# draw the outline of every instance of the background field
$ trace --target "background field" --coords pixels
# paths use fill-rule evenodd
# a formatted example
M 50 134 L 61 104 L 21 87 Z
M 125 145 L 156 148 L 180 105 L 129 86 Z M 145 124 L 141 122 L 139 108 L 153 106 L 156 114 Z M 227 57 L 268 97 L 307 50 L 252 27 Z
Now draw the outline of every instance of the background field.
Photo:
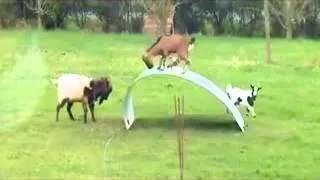
M 263 88 L 256 104 L 257 119 L 243 117 L 249 125 L 245 134 L 240 132 L 230 115 L 226 114 L 224 106 L 214 97 L 205 91 L 187 82 L 171 77 L 153 77 L 140 82 L 135 91 L 135 108 L 138 119 L 130 131 L 125 131 L 122 119 L 122 103 L 127 86 L 145 68 L 140 58 L 145 48 L 155 39 L 140 35 L 125 35 L 97 34 L 86 32 L 64 32 L 56 31 L 41 33 L 22 31 L 0 31 L 0 105 L 1 109 L 0 120 L 0 179 L 25 178 L 50 179 L 54 178 L 77 179 L 99 179 L 104 178 L 117 179 L 174 179 L 179 177 L 177 145 L 173 119 L 173 95 L 179 93 L 185 95 L 186 126 L 185 133 L 185 177 L 191 179 L 316 179 L 320 176 L 318 169 L 320 160 L 319 105 L 320 70 L 317 65 L 320 61 L 319 42 L 300 39 L 289 41 L 273 38 L 272 43 L 274 65 L 264 65 L 264 40 L 253 38 L 217 37 L 197 37 L 197 43 L 191 55 L 193 63 L 191 69 L 205 76 L 224 89 L 227 82 L 248 89 L 251 82 L 261 84 Z M 65 72 L 72 72 L 95 76 L 111 75 L 114 89 L 109 101 L 96 108 L 97 123 L 92 123 L 90 115 L 88 123 L 83 125 L 81 105 L 74 106 L 74 113 L 79 121 L 73 122 L 69 120 L 65 108 L 61 114 L 61 122 L 55 122 L 56 90 L 49 80 Z

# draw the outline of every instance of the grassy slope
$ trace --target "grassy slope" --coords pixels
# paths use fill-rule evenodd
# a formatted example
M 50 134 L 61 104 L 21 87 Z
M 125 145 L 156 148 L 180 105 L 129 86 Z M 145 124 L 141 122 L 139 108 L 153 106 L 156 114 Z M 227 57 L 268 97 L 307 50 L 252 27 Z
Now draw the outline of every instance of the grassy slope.
M 39 81 L 31 81 L 26 90 L 38 83 L 36 87 L 41 93 L 33 98 L 37 104 L 36 108 L 27 105 L 22 107 L 33 114 L 26 117 L 22 123 L 11 123 L 18 120 L 14 115 L 0 121 L 5 125 L 9 123 L 16 125 L 0 129 L 0 178 L 7 178 L 91 178 L 153 178 L 178 178 L 178 163 L 176 135 L 172 118 L 173 112 L 172 95 L 181 91 L 186 97 L 185 164 L 185 176 L 189 178 L 218 179 L 273 179 L 277 177 L 283 179 L 316 179 L 319 175 L 318 170 L 320 153 L 318 109 L 320 102 L 317 98 L 320 70 L 303 67 L 319 56 L 319 43 L 314 41 L 300 40 L 289 42 L 282 40 L 272 40 L 273 56 L 276 64 L 267 66 L 262 63 L 264 55 L 264 42 L 260 39 L 233 38 L 229 37 L 209 38 L 199 37 L 195 48 L 191 56 L 193 61 L 192 69 L 204 75 L 223 88 L 230 82 L 242 87 L 248 87 L 250 82 L 258 82 L 263 85 L 256 109 L 257 119 L 247 119 L 249 126 L 244 137 L 240 132 L 225 111 L 224 106 L 204 90 L 178 79 L 169 77 L 154 77 L 140 82 L 135 91 L 135 104 L 138 120 L 130 131 L 121 130 L 111 141 L 107 141 L 119 128 L 123 128 L 122 119 L 122 101 L 127 85 L 145 68 L 140 59 L 143 50 L 153 41 L 149 38 L 131 35 L 122 36 L 64 32 L 41 33 L 38 38 L 40 50 L 39 61 L 31 61 L 30 69 L 40 67 L 36 77 L 44 77 Z M 64 109 L 59 123 L 54 122 L 55 110 L 55 88 L 44 80 L 47 74 L 52 78 L 63 72 L 74 72 L 97 76 L 107 74 L 111 75 L 115 89 L 108 102 L 97 107 L 96 114 L 99 122 L 85 125 L 81 121 L 70 122 Z M 0 45 L 9 49 L 0 49 L 0 54 L 12 52 L 31 43 L 24 32 L 0 32 L 0 39 L 5 38 L 7 43 L 1 40 Z M 5 65 L 6 57 L 0 56 L 1 73 L 14 71 L 18 62 Z M 81 118 L 82 112 L 79 104 L 73 109 L 76 117 Z M 7 106 L 15 107 L 17 101 L 7 101 Z M 20 89 L 17 98 L 29 93 Z M 29 52 L 20 50 L 27 58 Z M 17 37 L 26 37 L 15 43 Z M 168 83 L 173 84 L 173 88 L 167 88 Z M 42 66 L 43 61 L 47 67 Z

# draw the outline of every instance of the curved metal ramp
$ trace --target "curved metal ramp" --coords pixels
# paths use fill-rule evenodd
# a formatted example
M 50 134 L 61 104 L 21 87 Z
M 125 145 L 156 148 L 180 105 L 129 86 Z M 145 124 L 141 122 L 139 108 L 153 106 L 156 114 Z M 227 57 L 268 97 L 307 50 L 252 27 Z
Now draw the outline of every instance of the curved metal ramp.
M 159 75 L 168 75 L 178 77 L 190 81 L 194 84 L 199 86 L 205 89 L 215 96 L 229 109 L 242 132 L 244 132 L 244 122 L 242 117 L 239 111 L 227 96 L 225 92 L 223 91 L 216 85 L 214 83 L 203 76 L 197 73 L 193 72 L 189 70 L 183 74 L 182 71 L 184 70 L 180 67 L 175 66 L 170 69 L 166 68 L 165 70 L 158 70 L 156 66 L 152 69 L 148 69 L 142 72 L 134 81 L 128 88 L 125 96 L 124 105 L 124 116 L 123 116 L 126 129 L 129 129 L 135 120 L 135 116 L 133 107 L 132 92 L 133 88 L 138 81 L 142 79 L 150 76 Z

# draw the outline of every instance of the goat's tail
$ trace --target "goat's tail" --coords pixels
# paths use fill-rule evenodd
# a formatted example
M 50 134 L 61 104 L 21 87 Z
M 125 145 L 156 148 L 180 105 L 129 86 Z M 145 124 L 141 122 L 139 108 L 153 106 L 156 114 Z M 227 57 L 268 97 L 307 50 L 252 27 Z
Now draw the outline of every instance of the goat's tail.
M 56 86 L 57 86 L 57 79 L 52 79 L 54 78 L 50 79 L 51 83 Z

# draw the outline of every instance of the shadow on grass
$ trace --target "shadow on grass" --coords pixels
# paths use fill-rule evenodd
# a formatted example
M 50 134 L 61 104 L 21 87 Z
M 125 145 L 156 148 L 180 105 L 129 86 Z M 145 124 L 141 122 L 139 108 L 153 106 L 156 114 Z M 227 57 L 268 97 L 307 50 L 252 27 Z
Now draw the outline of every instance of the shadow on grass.
M 187 129 L 209 130 L 211 131 L 214 130 L 237 131 L 241 131 L 237 124 L 231 117 L 221 116 L 215 116 L 195 115 L 185 115 L 184 120 L 184 127 Z M 176 127 L 175 118 L 173 117 L 143 117 L 141 118 L 137 118 L 131 128 L 132 130 L 137 129 L 161 128 L 170 129 L 175 129 Z

